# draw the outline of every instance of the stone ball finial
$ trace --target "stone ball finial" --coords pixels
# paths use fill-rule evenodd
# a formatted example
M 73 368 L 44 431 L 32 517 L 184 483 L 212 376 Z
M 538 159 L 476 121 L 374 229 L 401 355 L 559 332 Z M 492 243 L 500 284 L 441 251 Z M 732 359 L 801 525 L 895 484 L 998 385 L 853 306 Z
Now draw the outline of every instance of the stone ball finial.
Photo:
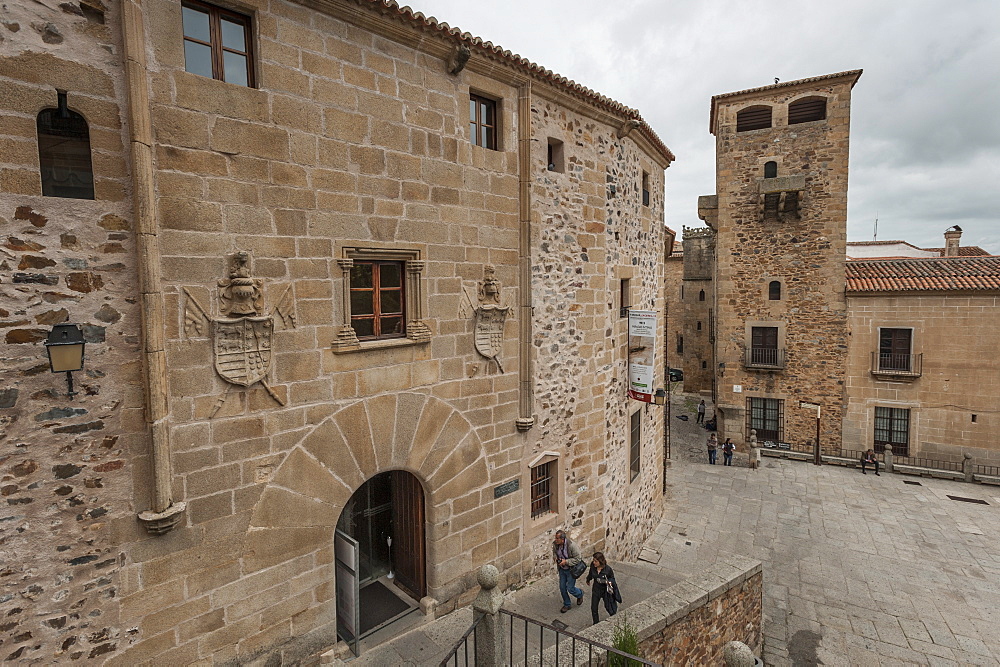
M 489 563 L 481 567 L 477 575 L 477 579 L 481 589 L 488 590 L 495 588 L 499 582 L 499 572 L 497 568 Z
M 746 644 L 736 641 L 730 641 L 723 647 L 723 659 L 727 667 L 754 667 L 756 659 L 752 651 Z
M 890 444 L 886 444 L 885 446 L 884 444 L 884 453 L 887 454 L 891 455 L 893 452 L 892 447 Z
M 973 458 L 971 454 L 967 452 L 964 452 L 963 455 L 964 459 L 968 460 Z

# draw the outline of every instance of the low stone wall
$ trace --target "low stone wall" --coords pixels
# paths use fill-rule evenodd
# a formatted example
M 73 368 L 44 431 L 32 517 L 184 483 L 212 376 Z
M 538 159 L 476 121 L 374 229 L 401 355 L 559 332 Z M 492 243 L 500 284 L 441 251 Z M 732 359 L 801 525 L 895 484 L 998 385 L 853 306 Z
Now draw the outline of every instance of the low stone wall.
M 641 602 L 623 609 L 631 626 L 636 628 L 640 644 L 640 657 L 662 665 L 685 664 L 723 664 L 723 649 L 729 641 L 743 642 L 757 655 L 762 649 L 762 610 L 763 592 L 761 563 L 747 557 L 733 555 L 718 559 L 711 571 L 675 585 Z M 583 632 L 581 636 L 610 646 L 615 625 L 621 620 L 620 616 L 603 621 Z

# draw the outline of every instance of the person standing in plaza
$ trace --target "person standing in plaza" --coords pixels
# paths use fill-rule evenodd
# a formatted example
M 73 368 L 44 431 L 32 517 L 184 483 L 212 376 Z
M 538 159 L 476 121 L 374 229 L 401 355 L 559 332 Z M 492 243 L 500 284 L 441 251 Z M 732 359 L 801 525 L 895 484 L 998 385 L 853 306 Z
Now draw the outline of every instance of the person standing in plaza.
M 592 591 L 591 608 L 593 623 L 599 623 L 599 609 L 602 601 L 611 617 L 617 613 L 618 605 L 622 601 L 613 570 L 607 563 L 604 554 L 600 552 L 595 552 L 592 559 L 586 583 L 592 583 Z
M 707 443 L 707 445 L 709 464 L 716 465 L 718 444 L 717 439 L 717 434 L 713 432 L 709 437 Z
M 706 404 L 703 398 L 697 407 L 697 416 L 696 423 L 704 423 L 706 411 Z
M 724 466 L 731 466 L 733 454 L 735 450 L 735 445 L 728 436 L 722 446 L 722 448 L 724 459 Z
M 574 567 L 582 561 L 580 549 L 568 537 L 564 530 L 558 530 L 555 534 L 552 549 L 559 576 L 559 589 L 561 594 L 563 605 L 560 611 L 564 613 L 570 610 L 571 606 L 570 595 L 577 598 L 577 604 L 582 606 L 584 592 L 576 586 L 576 577 L 573 572 Z

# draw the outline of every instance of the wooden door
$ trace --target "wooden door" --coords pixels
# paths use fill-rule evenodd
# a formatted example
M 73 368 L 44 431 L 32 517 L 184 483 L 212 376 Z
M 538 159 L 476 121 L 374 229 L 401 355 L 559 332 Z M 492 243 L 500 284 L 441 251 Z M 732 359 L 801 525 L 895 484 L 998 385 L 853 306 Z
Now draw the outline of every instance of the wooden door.
M 426 596 L 426 565 L 424 493 L 418 478 L 405 471 L 392 471 L 393 515 L 393 535 L 392 556 L 397 584 L 413 597 L 418 600 Z

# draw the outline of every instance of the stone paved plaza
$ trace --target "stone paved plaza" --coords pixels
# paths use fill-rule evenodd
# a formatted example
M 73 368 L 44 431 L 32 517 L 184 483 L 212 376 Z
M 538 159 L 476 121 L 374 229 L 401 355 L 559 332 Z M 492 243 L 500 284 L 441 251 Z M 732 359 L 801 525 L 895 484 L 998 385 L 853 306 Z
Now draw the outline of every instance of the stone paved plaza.
M 890 474 L 862 475 L 859 470 L 764 458 L 761 469 L 751 471 L 739 455 L 733 467 L 708 465 L 705 450 L 706 431 L 694 425 L 694 403 L 690 397 L 675 397 L 672 422 L 673 464 L 669 472 L 665 519 L 646 545 L 661 551 L 660 565 L 685 575 L 710 566 L 721 552 L 735 552 L 761 560 L 764 564 L 765 662 L 769 665 L 873 665 L 877 664 L 996 665 L 1000 660 L 1000 559 L 1000 488 Z M 948 495 L 986 500 L 987 506 L 948 499 Z M 675 418 L 679 413 L 692 416 L 687 423 Z

